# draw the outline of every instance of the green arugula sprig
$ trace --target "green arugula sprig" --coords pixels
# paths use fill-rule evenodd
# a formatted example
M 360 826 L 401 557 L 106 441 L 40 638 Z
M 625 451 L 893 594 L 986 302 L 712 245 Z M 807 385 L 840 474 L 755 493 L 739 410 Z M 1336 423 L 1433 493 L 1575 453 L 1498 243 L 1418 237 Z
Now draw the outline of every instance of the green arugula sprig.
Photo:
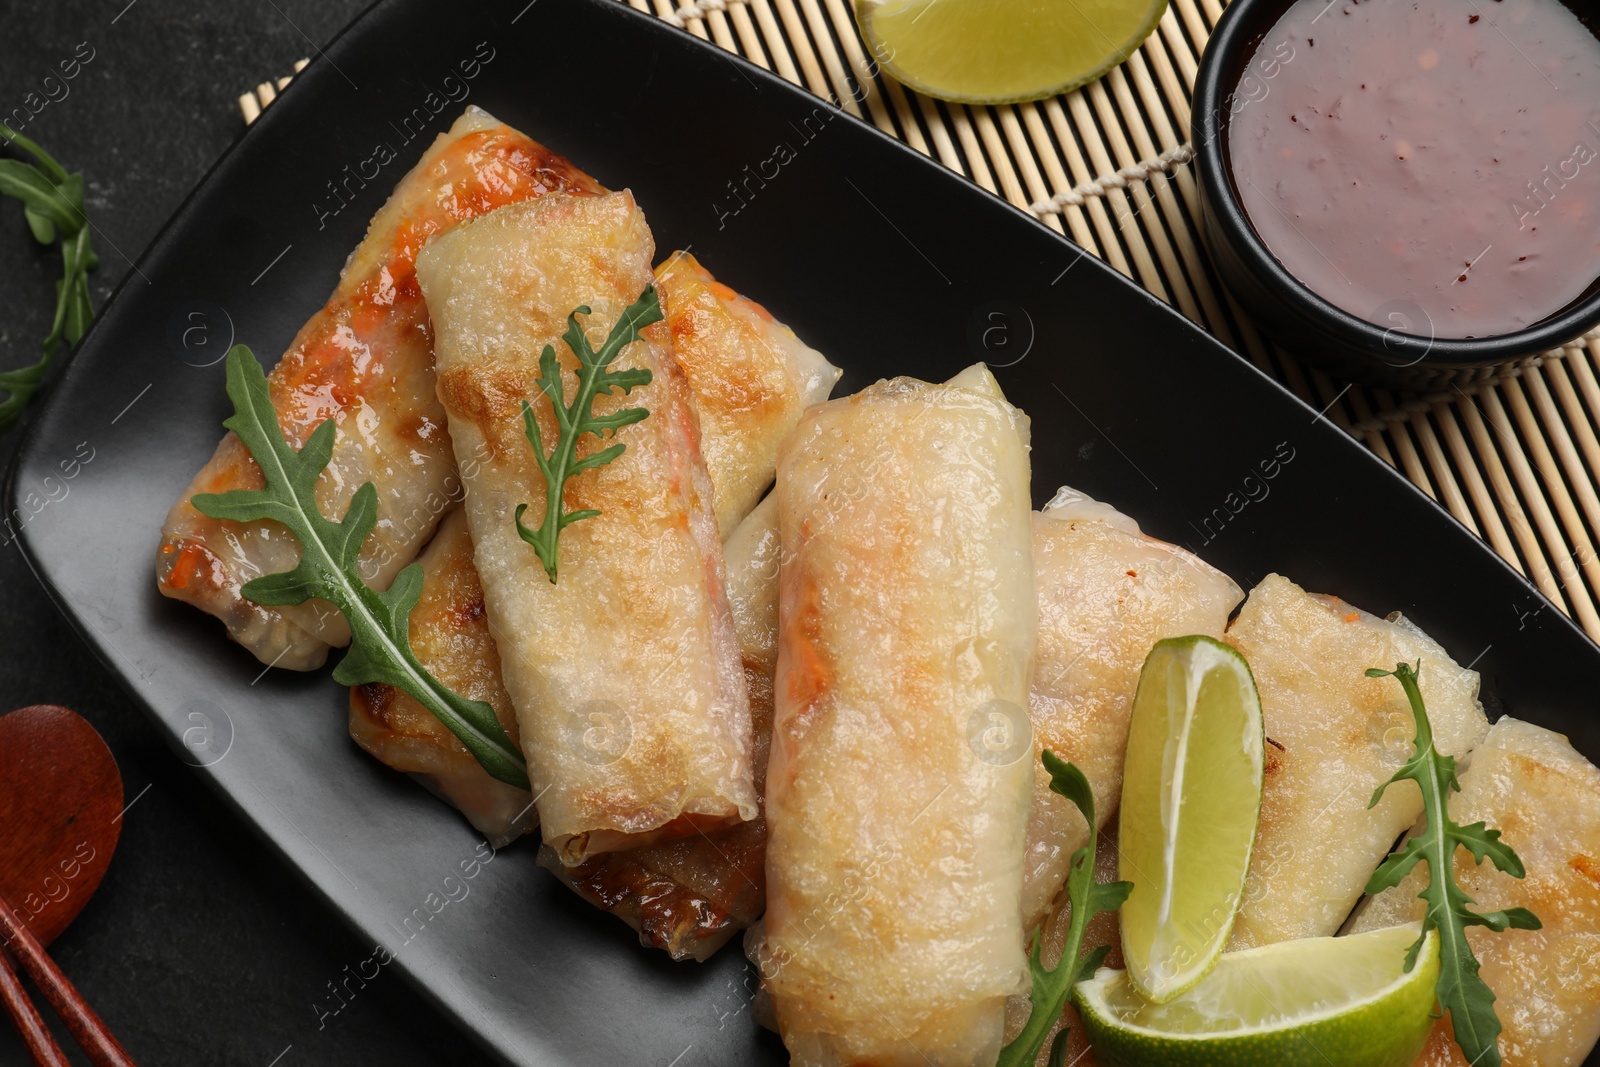
M 0 372 L 0 390 L 6 397 L 0 404 L 0 435 L 14 427 L 62 343 L 75 344 L 83 335 L 94 316 L 86 275 L 100 263 L 90 244 L 90 231 L 84 205 L 84 180 L 81 173 L 70 173 L 34 142 L 0 123 L 0 138 L 35 157 L 37 165 L 13 159 L 0 159 L 0 194 L 20 200 L 29 229 L 38 244 L 60 244 L 63 264 L 63 275 L 56 285 L 57 300 L 51 331 L 43 342 L 41 358 L 31 366 Z
M 1030 996 L 1031 1013 L 1022 1031 L 1002 1049 L 996 1067 L 1032 1067 L 1050 1029 L 1061 1015 L 1073 986 L 1096 973 L 1111 946 L 1099 946 L 1080 959 L 1085 928 L 1096 913 L 1118 910 L 1132 890 L 1132 882 L 1096 883 L 1094 870 L 1097 839 L 1094 798 L 1090 784 L 1080 769 L 1046 749 L 1040 756 L 1051 777 L 1050 789 L 1074 802 L 1089 826 L 1089 841 L 1072 856 L 1067 886 L 1071 910 L 1067 939 L 1056 968 L 1047 969 L 1042 962 L 1042 931 L 1035 931 L 1030 954 L 1032 977 Z M 1067 1030 L 1063 1027 L 1053 1042 L 1049 1064 L 1057 1067 L 1065 1056 Z
M 1397 886 L 1418 863 L 1427 863 L 1430 880 L 1418 897 L 1427 903 L 1421 936 L 1410 948 L 1404 970 L 1411 971 L 1429 927 L 1439 930 L 1441 966 L 1436 992 L 1441 1006 L 1449 1010 L 1455 1039 L 1467 1061 L 1477 1067 L 1500 1067 L 1497 1039 L 1502 1027 L 1494 1010 L 1495 995 L 1479 974 L 1479 964 L 1465 936 L 1468 926 L 1483 926 L 1498 932 L 1512 928 L 1533 930 L 1541 928 L 1541 922 L 1530 910 L 1518 907 L 1480 914 L 1466 907 L 1474 901 L 1455 883 L 1453 858 L 1457 848 L 1466 848 L 1480 865 L 1487 856 L 1498 870 L 1520 879 L 1526 872 L 1514 850 L 1483 822 L 1462 826 L 1449 819 L 1448 796 L 1460 790 L 1455 759 L 1436 750 L 1418 679 L 1420 663 L 1415 667 L 1401 662 L 1392 670 L 1368 669 L 1367 677 L 1395 677 L 1407 696 L 1416 724 L 1415 755 L 1374 793 L 1368 808 L 1377 805 L 1389 785 L 1408 779 L 1418 784 L 1424 799 L 1423 831 L 1409 838 L 1378 867 L 1364 890 L 1369 895 Z
M 341 685 L 385 683 L 411 695 L 452 731 L 492 776 L 515 787 L 530 788 L 523 759 L 487 703 L 465 699 L 440 683 L 418 661 L 409 643 L 409 615 L 418 600 L 423 582 L 421 565 L 414 563 L 401 570 L 386 593 L 373 590 L 359 576 L 357 558 L 377 519 L 377 491 L 370 481 L 357 489 L 342 522 L 324 517 L 314 499 L 317 479 L 330 460 L 337 430 L 332 418 L 321 423 L 298 452 L 284 439 L 262 369 L 248 346 L 236 345 L 228 352 L 226 364 L 227 391 L 236 411 L 223 423 L 243 441 L 265 476 L 265 489 L 194 495 L 192 505 L 211 518 L 247 522 L 274 520 L 288 528 L 301 545 L 301 560 L 293 570 L 261 576 L 243 586 L 243 596 L 266 606 L 297 605 L 315 597 L 334 603 L 348 622 L 352 634 L 349 649 L 332 676 Z
M 560 366 L 553 346 L 546 345 L 541 355 L 537 387 L 550 400 L 559 428 L 558 438 L 548 457 L 536 416 L 526 400 L 522 407 L 525 432 L 546 482 L 545 516 L 538 530 L 529 529 L 521 522 L 528 505 L 518 505 L 514 517 L 520 537 L 534 548 L 552 583 L 557 582 L 559 533 L 571 524 L 601 514 L 593 508 L 566 513 L 563 496 L 566 481 L 581 472 L 603 466 L 622 454 L 626 446 L 621 441 L 581 459 L 575 458 L 579 439 L 588 432 L 600 437 L 647 418 L 649 411 L 643 407 L 621 408 L 606 416 L 596 416 L 592 409 L 596 397 L 620 388 L 624 394 L 652 382 L 651 370 L 642 367 L 614 372 L 608 369 L 626 346 L 639 338 L 640 330 L 664 318 L 655 286 L 647 285 L 638 299 L 625 310 L 598 352 L 591 349 L 577 316 L 591 314 L 590 307 L 580 306 L 571 313 L 563 339 L 579 361 L 577 392 L 570 404 L 566 404 Z

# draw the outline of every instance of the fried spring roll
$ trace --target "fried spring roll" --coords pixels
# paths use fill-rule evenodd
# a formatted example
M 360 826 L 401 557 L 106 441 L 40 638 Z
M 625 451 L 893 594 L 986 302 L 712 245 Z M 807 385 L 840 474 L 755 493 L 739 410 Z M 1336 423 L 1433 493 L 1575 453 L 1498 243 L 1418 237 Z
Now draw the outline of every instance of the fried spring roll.
M 772 482 L 778 447 L 805 408 L 826 398 L 842 373 L 757 303 L 720 283 L 687 252 L 676 252 L 654 271 L 664 299 L 674 355 L 692 390 L 702 433 L 702 449 L 712 483 L 719 529 L 725 539 L 751 511 Z
M 1244 592 L 1230 579 L 1185 550 L 1141 534 L 1135 521 L 1068 488 L 1033 518 L 1033 551 L 1039 604 L 1039 646 L 1028 708 L 1034 734 L 1034 799 L 1027 837 L 1026 879 L 1023 897 L 1024 928 L 1031 930 L 1046 915 L 1064 884 L 1072 855 L 1087 842 L 1087 828 L 1074 805 L 1049 789 L 1049 776 L 1036 754 L 1045 747 L 1084 770 L 1094 791 L 1097 817 L 1103 827 L 1114 816 L 1120 794 L 1131 704 L 1145 657 L 1158 639 L 1194 634 L 1220 637 Z
M 1232 581 L 1181 549 L 1141 534 L 1133 520 L 1066 489 L 1033 520 L 1033 552 L 1040 609 L 1038 655 L 1028 707 L 1036 749 L 1044 745 L 1084 767 L 1098 796 L 1096 809 L 1102 829 L 1111 821 L 1119 793 L 1128 711 L 1144 655 L 1157 639 L 1191 633 L 1222 634 L 1231 609 L 1244 594 Z M 731 896 L 695 891 L 699 885 L 727 886 L 759 861 L 765 842 L 764 823 L 755 820 L 718 836 L 599 858 L 573 870 L 546 863 L 590 901 L 627 919 L 650 945 L 702 959 L 723 942 L 735 923 L 745 926 L 759 917 L 764 899 L 747 911 L 717 906 Z M 767 499 L 727 543 L 729 595 L 750 681 L 758 784 L 764 779 L 772 672 L 775 663 L 778 539 L 774 496 Z M 1063 883 L 1069 857 L 1087 840 L 1087 830 L 1038 772 L 1028 834 L 1023 926 L 1030 930 L 1049 910 Z M 737 836 L 741 848 L 730 848 L 723 839 Z M 691 914 L 713 916 L 690 925 Z M 631 863 L 646 869 L 624 876 Z
M 601 188 L 569 162 L 472 106 L 398 184 L 348 261 L 329 301 L 305 324 L 268 379 L 281 427 L 292 446 L 301 447 L 317 425 L 332 417 L 339 427 L 331 462 L 318 483 L 318 502 L 325 515 L 343 515 L 356 489 L 370 480 L 378 489 L 378 522 L 362 551 L 362 579 L 381 589 L 416 555 L 460 490 L 442 409 L 436 397 L 428 313 L 414 274 L 414 258 L 429 236 L 502 205 L 535 198 L 551 191 L 598 192 Z M 339 612 L 321 601 L 270 609 L 243 598 L 240 587 L 257 575 L 293 569 L 301 552 L 294 537 L 274 522 L 243 523 L 206 518 L 189 503 L 193 495 L 262 486 L 259 467 L 231 431 L 177 501 L 164 524 L 157 559 L 158 588 L 163 595 L 185 601 L 221 619 L 231 636 L 264 663 L 302 671 L 322 665 L 329 647 L 347 644 L 349 632 Z
M 680 252 L 657 268 L 657 278 L 667 296 L 675 359 L 684 367 L 701 427 L 701 439 L 720 515 L 742 520 L 753 503 L 748 488 L 771 483 L 779 444 L 809 403 L 823 399 L 841 373 L 758 305 L 720 284 L 693 260 L 671 267 Z M 764 825 L 754 820 L 728 832 L 742 839 L 755 836 L 753 859 L 743 858 L 743 845 L 717 841 L 729 849 L 727 862 L 702 854 L 710 844 L 661 846 L 678 859 L 645 848 L 637 857 L 640 874 L 596 858 L 564 878 L 588 898 L 627 919 L 650 942 L 679 956 L 702 958 L 757 917 L 764 906 Z M 497 847 L 538 825 L 531 794 L 496 781 L 472 759 L 458 740 L 409 696 L 386 685 L 352 686 L 349 723 L 352 736 L 365 750 L 392 767 L 419 775 L 432 790 L 454 805 Z M 444 524 L 420 560 L 424 567 L 423 603 L 410 617 L 412 643 L 425 667 L 462 692 L 483 693 L 506 721 L 510 705 L 501 683 L 498 657 L 486 618 L 464 518 L 454 529 Z M 741 581 L 750 602 L 750 582 L 730 567 L 730 596 L 752 698 L 755 790 L 759 801 L 765 773 L 775 636 L 768 632 L 757 657 L 765 666 L 752 675 L 752 624 L 741 618 Z M 776 556 L 764 563 L 760 599 L 772 608 L 767 630 L 776 630 Z M 775 504 L 773 520 L 759 524 L 776 547 Z M 671 890 L 660 879 L 669 873 L 681 881 Z M 747 871 L 759 882 L 751 902 Z M 734 538 L 727 547 L 731 561 L 740 551 Z
M 1543 924 L 1542 930 L 1495 933 L 1480 927 L 1469 928 L 1466 937 L 1481 965 L 1480 974 L 1496 995 L 1495 1009 L 1503 1028 L 1498 1044 L 1507 1067 L 1566 1067 L 1583 1062 L 1600 1037 L 1600 772 L 1559 734 L 1510 718 L 1502 718 L 1492 727 L 1460 777 L 1461 791 L 1450 800 L 1451 819 L 1463 825 L 1485 820 L 1522 859 L 1526 877 L 1517 880 L 1461 852 L 1456 856 L 1455 879 L 1481 913 L 1516 906 L 1530 908 Z M 1427 876 L 1421 867 L 1398 886 L 1366 901 L 1352 926 L 1356 933 L 1420 920 L 1425 904 L 1417 897 Z M 1450 1021 L 1441 1018 L 1417 1063 L 1418 1067 L 1467 1067 L 1452 1038 Z
M 1001 1042 L 1006 997 L 1028 987 L 1020 915 L 1023 843 L 1034 784 L 1025 708 L 1038 619 L 1032 566 L 1026 417 L 1006 403 L 988 370 L 979 364 L 943 386 L 898 378 L 810 410 L 781 450 L 777 486 L 783 549 L 775 723 L 767 784 L 769 910 L 750 946 L 794 1064 L 946 1065 L 992 1063 Z
M 531 793 L 493 778 L 439 719 L 409 695 L 382 682 L 351 687 L 349 725 L 352 738 L 363 748 L 394 769 L 416 775 L 428 788 L 462 811 L 493 847 L 500 847 L 534 828 L 539 821 Z M 519 731 L 511 702 L 502 682 L 499 655 L 486 619 L 483 593 L 473 561 L 473 548 L 464 512 L 457 506 L 449 512 L 419 559 L 425 575 L 420 599 L 409 617 L 410 640 L 417 657 L 441 683 L 468 698 L 489 702 L 513 743 L 518 743 Z
M 766 908 L 766 821 L 760 814 L 752 820 L 702 834 L 595 857 L 578 866 L 568 868 L 547 848 L 540 850 L 540 863 L 591 903 L 624 919 L 640 936 L 641 943 L 667 951 L 675 959 L 706 960 L 736 933 L 755 922 Z M 729 599 L 739 639 L 750 697 L 754 779 L 759 801 L 763 798 L 772 726 L 774 673 L 776 665 L 779 543 L 776 519 L 776 497 L 769 496 L 738 528 L 725 544 Z
M 568 865 L 595 855 L 752 818 L 757 812 L 750 758 L 750 717 L 742 663 L 724 588 L 723 557 L 687 384 L 672 357 L 665 324 L 651 325 L 621 353 L 612 369 L 647 368 L 654 379 L 626 396 L 597 397 L 596 413 L 643 406 L 651 415 L 602 441 L 588 434 L 579 443 L 578 458 L 621 442 L 626 450 L 610 463 L 577 474 L 564 486 L 565 509 L 598 511 L 561 534 L 559 578 L 552 583 L 534 550 L 519 537 L 514 512 L 527 503 L 530 524 L 544 514 L 546 485 L 523 427 L 522 403 L 532 402 L 548 448 L 560 439 L 553 410 L 536 385 L 541 351 L 553 346 L 569 378 L 578 362 L 561 337 L 575 307 L 591 307 L 584 326 L 597 346 L 651 281 L 652 237 L 630 193 L 588 197 L 554 195 L 500 209 L 439 236 L 417 259 L 434 326 L 439 388 L 466 491 L 466 508 L 489 620 L 517 717 L 545 840 Z
M 1392 678 L 1366 678 L 1365 669 L 1421 661 L 1421 683 L 1438 749 L 1461 760 L 1489 729 L 1478 699 L 1479 675 L 1455 664 L 1443 648 L 1403 617 L 1377 618 L 1331 597 L 1311 595 L 1281 576 L 1269 575 L 1251 593 L 1225 638 L 1247 659 L 1259 689 L 1268 741 L 1262 809 L 1250 869 L 1229 947 L 1236 950 L 1291 939 L 1335 934 L 1360 898 L 1369 875 L 1422 811 L 1418 789 L 1390 788 L 1376 808 L 1367 809 L 1374 791 L 1413 755 L 1414 722 L 1404 694 Z

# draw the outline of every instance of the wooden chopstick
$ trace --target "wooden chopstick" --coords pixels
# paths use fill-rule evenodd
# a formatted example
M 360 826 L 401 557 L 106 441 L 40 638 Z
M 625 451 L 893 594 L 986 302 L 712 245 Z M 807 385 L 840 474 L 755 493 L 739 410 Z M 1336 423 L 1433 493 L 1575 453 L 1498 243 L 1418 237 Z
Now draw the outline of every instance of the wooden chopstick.
M 9 953 L 0 948 L 0 999 L 17 1027 L 36 1064 L 42 1067 L 70 1067 L 69 1062 L 22 986 Z
M 134 1062 L 46 952 L 44 948 L 18 917 L 4 898 L 0 896 L 0 942 L 10 949 L 96 1067 L 135 1067 Z M 62 1056 L 58 1046 L 53 1048 L 56 1056 Z M 19 984 L 16 991 L 27 999 Z M 8 991 L 7 1006 L 11 1008 L 11 999 Z M 38 1013 L 34 1011 L 31 1018 L 38 1020 Z M 17 981 L 13 972 L 10 981 Z M 38 1028 L 43 1029 L 42 1019 Z

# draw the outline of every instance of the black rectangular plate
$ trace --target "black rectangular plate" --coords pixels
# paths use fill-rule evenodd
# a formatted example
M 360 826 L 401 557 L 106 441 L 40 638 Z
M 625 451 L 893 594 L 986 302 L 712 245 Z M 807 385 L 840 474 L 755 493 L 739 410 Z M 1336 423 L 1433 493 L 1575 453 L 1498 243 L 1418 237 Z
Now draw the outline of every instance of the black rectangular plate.
M 1007 394 L 1033 416 L 1035 500 L 1068 482 L 1133 514 L 1151 534 L 1192 546 L 1247 587 L 1271 570 L 1378 612 L 1401 610 L 1483 674 L 1493 713 L 1503 709 L 1567 733 L 1591 759 L 1600 753 L 1593 703 L 1600 651 L 1511 568 L 1404 479 L 1291 395 L 1156 299 L 1049 230 L 924 157 L 787 83 L 614 0 L 497 0 L 481 4 L 388 0 L 345 31 L 224 158 L 143 257 L 53 391 L 13 468 L 8 512 L 32 563 L 68 617 L 146 707 L 179 754 L 365 938 L 395 954 L 350 961 L 352 972 L 399 969 L 494 1054 L 511 1063 L 717 1065 L 783 1062 L 781 1046 L 749 1020 L 751 979 L 736 949 L 705 965 L 675 965 L 552 882 L 525 841 L 478 868 L 479 840 L 454 812 L 358 751 L 345 734 L 345 693 L 325 676 L 263 670 L 207 617 L 157 596 L 152 572 L 159 528 L 169 506 L 214 448 L 227 410 L 219 358 L 234 339 L 272 360 L 332 289 L 340 266 L 394 183 L 467 102 L 480 105 L 572 159 L 610 187 L 633 189 L 663 251 L 688 245 L 719 276 L 758 299 L 847 371 L 840 392 L 898 373 L 939 381 L 980 357 L 995 365 Z M 335 214 L 329 188 L 360 169 L 382 142 L 398 156 Z

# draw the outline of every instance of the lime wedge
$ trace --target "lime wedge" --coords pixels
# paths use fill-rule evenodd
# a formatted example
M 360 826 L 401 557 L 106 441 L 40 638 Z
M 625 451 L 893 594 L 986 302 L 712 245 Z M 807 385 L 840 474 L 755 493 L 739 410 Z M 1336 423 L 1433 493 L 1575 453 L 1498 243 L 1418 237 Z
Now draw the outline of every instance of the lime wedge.
M 1167 6 L 1166 0 L 856 0 L 856 16 L 869 50 L 886 71 L 911 88 L 942 99 L 979 104 L 1004 103 L 1043 98 L 1084 85 L 1128 58 L 1155 28 Z
M 1119 877 L 1134 884 L 1121 913 L 1122 945 L 1131 980 L 1142 996 L 1161 1003 L 1197 984 L 1211 968 L 1228 940 L 1245 883 L 1261 805 L 1265 733 L 1258 694 L 1247 664 L 1237 651 L 1210 637 L 1192 636 L 1158 641 L 1145 661 L 1133 704 L 1121 800 Z
M 1141 998 L 1124 972 L 1104 969 L 1075 988 L 1075 1001 L 1099 1063 L 1106 1067 L 1161 1064 L 1165 1067 L 1222 1067 L 1269 1064 L 1280 1067 L 1408 1067 L 1419 1053 L 1430 1033 L 1440 964 L 1437 932 L 1430 930 L 1411 971 L 1403 970 L 1408 949 L 1417 939 L 1420 923 L 1345 937 L 1325 937 L 1288 941 L 1221 956 L 1214 970 L 1190 991 L 1162 1005 Z

